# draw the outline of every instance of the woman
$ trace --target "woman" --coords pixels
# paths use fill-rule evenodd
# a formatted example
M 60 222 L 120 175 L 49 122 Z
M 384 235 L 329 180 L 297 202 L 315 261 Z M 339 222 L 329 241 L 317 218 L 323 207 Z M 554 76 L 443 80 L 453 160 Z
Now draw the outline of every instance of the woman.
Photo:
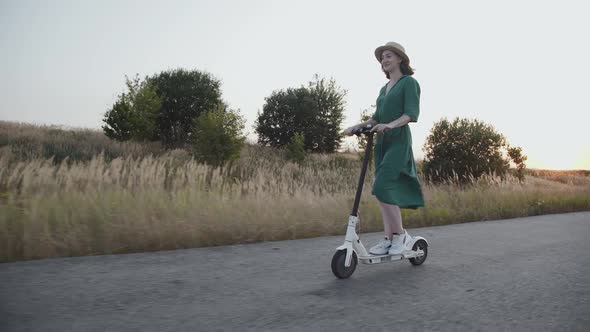
M 370 120 L 346 129 L 343 134 L 351 136 L 356 129 L 369 124 L 373 126 L 371 131 L 378 133 L 374 150 L 375 180 L 372 193 L 378 199 L 383 219 L 385 236 L 384 240 L 371 248 L 369 252 L 376 255 L 388 254 L 400 254 L 405 250 L 411 249 L 406 247 L 412 237 L 403 229 L 400 208 L 416 208 L 424 206 L 423 194 L 417 177 L 415 164 L 413 156 L 411 134 L 408 123 L 417 121 L 419 114 L 419 104 L 420 88 L 418 82 L 411 76 L 414 72 L 409 63 L 409 59 L 404 48 L 399 44 L 392 41 L 375 49 L 375 55 L 389 81 L 380 91 L 376 104 L 376 111 Z

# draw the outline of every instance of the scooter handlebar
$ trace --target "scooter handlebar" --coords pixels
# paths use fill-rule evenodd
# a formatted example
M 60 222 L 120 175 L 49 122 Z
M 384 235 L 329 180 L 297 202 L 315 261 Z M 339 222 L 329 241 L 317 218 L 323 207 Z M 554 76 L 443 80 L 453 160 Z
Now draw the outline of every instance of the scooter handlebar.
M 368 124 L 360 128 L 355 129 L 352 133 L 354 135 L 360 136 L 362 134 L 369 134 L 372 128 L 372 125 L 370 124 Z

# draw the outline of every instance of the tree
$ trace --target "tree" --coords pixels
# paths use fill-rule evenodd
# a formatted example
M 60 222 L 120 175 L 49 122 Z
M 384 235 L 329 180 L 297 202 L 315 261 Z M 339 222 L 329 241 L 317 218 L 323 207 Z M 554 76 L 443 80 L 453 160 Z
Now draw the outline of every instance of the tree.
M 477 120 L 473 120 L 456 118 L 453 122 L 443 119 L 434 124 L 424 146 L 425 156 L 423 170 L 428 179 L 434 182 L 439 182 L 451 179 L 455 179 L 461 182 L 467 182 L 472 178 L 478 178 L 484 174 L 493 173 L 500 176 L 504 176 L 508 169 L 510 160 L 502 156 L 507 152 L 509 147 L 504 136 L 496 131 L 493 127 Z
M 134 117 L 130 105 L 125 100 L 125 94 L 118 97 L 118 99 L 110 110 L 105 113 L 103 120 L 104 124 L 102 128 L 105 135 L 110 138 L 119 141 L 126 141 L 132 139 L 134 135 L 134 130 L 135 126 L 133 122 Z
M 357 141 L 358 147 L 361 149 L 358 152 L 359 159 L 362 161 L 364 158 L 366 149 L 368 142 L 367 135 L 361 135 L 355 136 Z M 361 122 L 368 121 L 375 112 L 375 105 L 371 105 L 370 108 L 362 110 L 360 116 Z M 369 166 L 370 168 L 373 162 L 372 156 L 373 150 L 369 155 Z M 374 149 L 374 144 L 373 147 Z
M 340 145 L 342 138 L 339 134 L 339 130 L 343 117 L 346 91 L 338 87 L 333 79 L 328 81 L 315 75 L 314 81 L 310 82 L 307 87 L 291 88 L 284 90 L 275 91 L 267 98 L 261 113 L 259 111 L 255 127 L 259 144 L 277 147 L 282 147 L 290 143 L 295 133 L 302 133 L 305 141 L 305 149 L 314 152 L 323 152 L 330 153 L 335 151 Z
M 176 69 L 162 72 L 150 78 L 150 82 L 154 84 L 157 93 L 163 100 L 156 121 L 156 136 L 165 146 L 170 148 L 181 147 L 190 142 L 192 133 L 194 119 L 207 112 L 226 107 L 221 98 L 220 81 L 208 73 L 196 70 Z
M 522 183 L 524 180 L 524 169 L 526 168 L 525 161 L 528 159 L 526 155 L 522 152 L 522 148 L 520 147 L 511 147 L 509 148 L 508 149 L 508 154 L 509 156 L 512 160 L 516 167 L 516 176 Z
M 102 127 L 106 136 L 114 140 L 124 141 L 132 139 L 142 141 L 156 139 L 155 131 L 156 117 L 161 105 L 161 99 L 157 94 L 153 85 L 147 78 L 142 81 L 137 74 L 133 79 L 126 78 L 127 92 L 119 95 L 117 100 L 111 109 L 106 112 L 103 119 L 104 124 Z
M 306 139 L 310 139 L 318 143 L 312 143 L 312 151 L 326 152 L 331 153 L 337 149 L 342 141 L 342 137 L 340 134 L 340 129 L 341 123 L 344 118 L 344 111 L 346 91 L 337 86 L 334 78 L 327 81 L 316 74 L 313 81 L 308 83 L 308 89 L 311 93 L 312 97 L 316 104 L 318 117 L 312 122 L 313 134 L 306 136 Z M 314 144 L 318 144 L 318 149 L 313 149 Z
M 368 121 L 372 116 L 375 112 L 376 105 L 371 105 L 369 109 L 365 109 L 361 111 L 360 117 L 362 122 Z M 357 142 L 360 149 L 362 150 L 361 154 L 363 154 L 365 149 L 367 145 L 367 136 L 363 135 L 359 136 L 357 136 Z
M 218 107 L 217 109 L 203 113 L 193 121 L 192 129 L 191 144 L 193 153 L 197 159 L 215 167 L 221 167 L 227 162 L 237 159 L 245 141 L 245 137 L 242 133 L 245 121 L 238 112 L 224 107 Z

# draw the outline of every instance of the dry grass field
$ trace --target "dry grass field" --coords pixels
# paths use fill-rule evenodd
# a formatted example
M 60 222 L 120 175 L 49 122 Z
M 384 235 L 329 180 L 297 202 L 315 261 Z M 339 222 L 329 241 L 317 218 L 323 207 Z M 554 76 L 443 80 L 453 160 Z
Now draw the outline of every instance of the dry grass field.
M 352 154 L 312 155 L 301 165 L 286 162 L 280 151 L 254 146 L 244 147 L 239 160 L 220 171 L 198 163 L 184 150 L 166 151 L 156 144 L 122 143 L 111 142 L 99 131 L 66 129 L 0 122 L 0 262 L 55 257 L 137 252 L 344 234 L 360 169 L 359 157 Z M 417 210 L 404 210 L 404 223 L 407 228 L 544 214 L 590 210 L 590 171 L 552 171 L 528 170 L 524 184 L 511 177 L 503 181 L 490 175 L 463 187 L 450 183 L 439 185 L 423 185 L 427 206 Z M 372 179 L 370 173 L 365 185 L 361 209 L 361 232 L 382 230 L 381 218 L 375 199 L 370 195 Z

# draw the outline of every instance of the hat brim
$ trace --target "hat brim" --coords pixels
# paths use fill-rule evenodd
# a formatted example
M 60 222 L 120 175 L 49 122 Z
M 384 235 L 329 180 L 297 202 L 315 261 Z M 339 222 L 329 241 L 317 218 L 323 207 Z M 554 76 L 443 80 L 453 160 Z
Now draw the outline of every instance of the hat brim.
M 395 53 L 399 56 L 406 60 L 408 62 L 409 62 L 409 58 L 406 53 L 399 49 L 393 46 L 389 45 L 385 45 L 378 47 L 375 51 L 375 56 L 378 62 L 381 63 L 381 58 L 382 54 L 385 50 L 389 50 Z

